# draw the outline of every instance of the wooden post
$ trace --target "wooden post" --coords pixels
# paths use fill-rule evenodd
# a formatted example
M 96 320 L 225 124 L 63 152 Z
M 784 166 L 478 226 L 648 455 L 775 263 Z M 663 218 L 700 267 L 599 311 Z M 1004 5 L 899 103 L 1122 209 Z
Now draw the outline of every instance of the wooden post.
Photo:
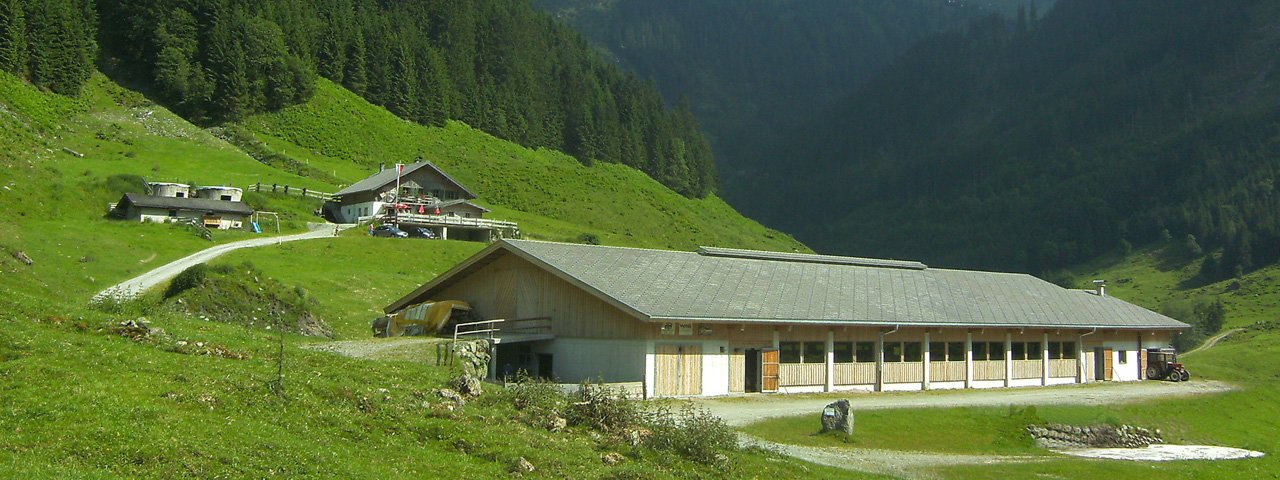
M 930 334 L 926 328 L 924 335 L 922 354 L 922 362 L 923 366 L 922 377 L 922 390 L 930 390 L 930 365 L 931 359 L 930 338 Z

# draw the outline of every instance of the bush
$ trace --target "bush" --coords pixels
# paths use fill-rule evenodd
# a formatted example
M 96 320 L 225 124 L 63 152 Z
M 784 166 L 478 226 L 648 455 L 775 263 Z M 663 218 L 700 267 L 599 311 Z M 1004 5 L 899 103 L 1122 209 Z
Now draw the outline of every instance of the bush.
M 548 417 L 552 415 L 561 416 L 568 403 L 568 397 L 556 385 L 544 380 L 528 377 L 526 373 L 522 371 L 517 374 L 515 382 L 510 388 L 513 404 L 516 409 L 529 412 L 533 414 Z
M 638 404 L 630 399 L 624 390 L 601 385 L 597 385 L 584 381 L 577 392 L 570 397 L 572 401 L 565 410 L 565 417 L 570 425 L 583 425 L 605 433 L 617 433 L 640 423 L 641 416 Z
M 738 446 L 737 435 L 720 417 L 711 414 L 708 410 L 696 407 L 691 403 L 685 403 L 678 412 L 673 412 L 667 407 L 660 407 L 649 415 L 645 423 L 652 433 L 647 440 L 652 448 L 671 451 L 691 460 L 706 464 L 717 463 L 720 452 L 736 450 Z
M 170 283 L 164 294 L 164 298 L 168 299 L 178 295 L 183 292 L 202 285 L 206 280 L 209 267 L 204 263 L 200 263 L 189 268 L 178 274 Z

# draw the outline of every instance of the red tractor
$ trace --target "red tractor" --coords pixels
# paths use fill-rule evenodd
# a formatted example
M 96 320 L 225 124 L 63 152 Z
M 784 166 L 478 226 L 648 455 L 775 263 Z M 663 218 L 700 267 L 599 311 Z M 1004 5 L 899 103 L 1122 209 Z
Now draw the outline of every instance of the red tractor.
M 1173 382 L 1186 381 L 1190 380 L 1190 375 L 1182 363 L 1177 362 L 1177 354 L 1175 350 L 1167 348 L 1165 349 L 1147 349 L 1147 356 L 1148 365 L 1146 369 L 1146 377 L 1149 379 L 1166 379 Z

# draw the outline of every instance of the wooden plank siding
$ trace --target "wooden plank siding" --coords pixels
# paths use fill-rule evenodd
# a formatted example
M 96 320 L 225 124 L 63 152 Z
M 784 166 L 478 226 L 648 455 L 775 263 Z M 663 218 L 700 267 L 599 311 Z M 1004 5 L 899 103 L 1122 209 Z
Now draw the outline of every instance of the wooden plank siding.
M 838 363 L 834 364 L 834 385 L 859 385 L 874 384 L 876 376 L 875 369 L 875 363 L 865 362 L 860 363 Z
M 1049 362 L 1049 376 L 1057 378 L 1070 377 L 1075 377 L 1077 373 L 1077 359 L 1051 359 Z
M 468 301 L 474 308 L 477 319 L 495 319 L 550 318 L 551 333 L 559 337 L 611 339 L 618 338 L 647 338 L 653 329 L 647 324 L 555 276 L 511 254 L 507 254 L 483 267 L 483 271 L 472 274 L 443 290 L 433 300 L 455 299 Z
M 930 362 L 930 382 L 961 381 L 965 380 L 965 362 L 961 361 L 947 361 L 943 362 Z
M 730 370 L 729 371 L 729 392 L 741 393 L 745 391 L 745 354 L 740 350 L 736 350 L 731 355 L 729 361 Z
M 974 380 L 1003 380 L 1006 374 L 1005 361 L 999 361 L 989 360 L 987 361 L 974 361 Z
M 1041 360 L 1013 360 L 1013 367 L 1012 378 L 1019 379 L 1042 378 L 1043 374 L 1043 366 Z
M 780 378 L 779 380 L 780 386 L 799 386 L 824 385 L 826 380 L 826 366 L 824 362 L 823 364 L 780 364 L 779 369 Z
M 923 366 L 922 362 L 893 362 L 891 363 L 884 363 L 883 379 L 884 383 L 898 383 L 923 382 Z

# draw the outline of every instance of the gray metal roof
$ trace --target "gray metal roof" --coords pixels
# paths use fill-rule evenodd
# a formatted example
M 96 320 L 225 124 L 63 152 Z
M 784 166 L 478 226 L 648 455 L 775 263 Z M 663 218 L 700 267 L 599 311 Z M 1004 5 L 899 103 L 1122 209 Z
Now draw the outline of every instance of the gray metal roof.
M 396 171 L 394 167 L 379 172 L 345 188 L 333 195 L 338 196 L 375 190 L 396 181 Z M 477 198 L 475 194 L 429 161 L 421 161 L 413 164 L 406 165 L 401 176 L 405 176 L 421 168 L 428 167 L 461 190 L 469 198 Z
M 484 207 L 465 199 L 458 199 L 454 200 L 451 200 L 440 202 L 437 207 L 443 208 L 461 204 L 464 204 L 477 209 L 483 212 L 490 212 L 490 210 Z
M 1186 324 L 1121 300 L 1084 291 L 1065 289 L 1029 275 L 959 270 L 804 261 L 764 255 L 753 258 L 671 251 L 515 240 L 503 240 L 387 308 L 414 302 L 431 294 L 435 287 L 484 264 L 484 258 L 508 250 L 645 320 L 672 320 L 744 322 L 949 326 L 1150 329 L 1183 329 Z
M 243 202 L 237 202 L 205 198 L 175 197 L 144 195 L 133 193 L 126 193 L 119 203 L 123 205 L 130 204 L 140 207 L 189 210 L 249 215 L 253 214 L 253 209 Z

